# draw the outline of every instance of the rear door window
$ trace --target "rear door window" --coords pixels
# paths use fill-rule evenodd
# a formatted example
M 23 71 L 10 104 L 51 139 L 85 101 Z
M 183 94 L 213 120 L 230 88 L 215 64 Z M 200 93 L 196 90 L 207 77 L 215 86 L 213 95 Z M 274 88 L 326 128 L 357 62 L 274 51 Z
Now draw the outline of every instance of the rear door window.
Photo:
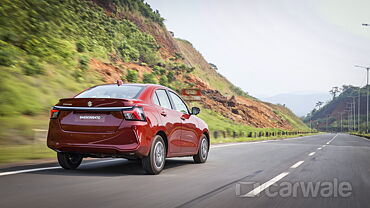
M 156 90 L 156 92 L 155 92 L 158 98 L 159 102 L 159 104 L 160 106 L 165 108 L 172 109 L 170 101 L 167 94 L 165 90 Z
M 186 105 L 178 95 L 173 92 L 169 91 L 169 93 L 171 97 L 176 111 L 177 111 L 187 114 L 189 113 L 188 109 Z

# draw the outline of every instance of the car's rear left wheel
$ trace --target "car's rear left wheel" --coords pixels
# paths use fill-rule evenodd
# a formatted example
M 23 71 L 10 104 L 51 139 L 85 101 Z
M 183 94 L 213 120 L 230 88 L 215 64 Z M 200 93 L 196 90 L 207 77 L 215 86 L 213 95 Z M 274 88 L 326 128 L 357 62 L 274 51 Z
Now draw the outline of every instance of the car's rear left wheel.
M 206 136 L 204 134 L 201 138 L 200 144 L 199 146 L 198 153 L 195 155 L 193 157 L 195 163 L 205 163 L 208 157 L 209 147 L 208 140 Z
M 143 158 L 142 161 L 142 165 L 145 171 L 149 174 L 155 175 L 160 173 L 163 169 L 165 164 L 166 152 L 166 147 L 163 139 L 160 135 L 156 135 L 154 138 L 149 155 Z
M 57 155 L 58 161 L 60 166 L 65 169 L 72 170 L 78 168 L 81 163 L 83 159 L 83 158 L 81 155 L 73 153 L 66 153 L 58 152 Z

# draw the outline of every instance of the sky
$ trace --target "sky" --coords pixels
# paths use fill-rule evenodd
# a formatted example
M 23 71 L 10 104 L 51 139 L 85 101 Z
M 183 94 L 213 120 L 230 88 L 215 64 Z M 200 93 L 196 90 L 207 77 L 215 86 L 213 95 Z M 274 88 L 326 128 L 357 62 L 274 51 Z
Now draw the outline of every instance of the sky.
M 366 84 L 366 70 L 354 67 L 354 65 L 370 66 L 370 27 L 363 27 L 362 23 L 370 23 L 370 1 L 366 0 L 145 0 L 154 9 L 158 9 L 162 16 L 166 19 L 165 23 L 168 30 L 173 31 L 176 37 L 188 40 L 193 43 L 194 47 L 201 52 L 208 62 L 216 64 L 220 72 L 233 83 L 252 95 L 259 97 L 266 97 L 284 93 L 302 93 L 327 92 L 334 86 L 349 84 L 357 86 Z

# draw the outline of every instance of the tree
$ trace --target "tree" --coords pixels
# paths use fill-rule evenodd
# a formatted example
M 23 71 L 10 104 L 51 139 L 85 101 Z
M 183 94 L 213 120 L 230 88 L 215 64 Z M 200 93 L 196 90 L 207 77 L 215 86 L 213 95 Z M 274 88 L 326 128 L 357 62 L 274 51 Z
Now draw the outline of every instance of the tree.
M 315 108 L 321 109 L 320 108 L 324 103 L 322 101 L 318 101 L 316 104 Z
M 350 85 L 342 85 L 342 86 L 341 90 L 342 88 L 342 93 L 343 93 L 352 88 L 354 86 Z
M 213 68 L 214 70 L 218 70 L 218 68 L 215 64 L 211 63 L 208 64 L 212 67 L 210 68 Z
M 328 92 L 333 95 L 333 101 L 335 99 L 337 94 L 341 92 L 340 91 L 339 87 L 334 87 Z
M 144 83 L 148 83 L 157 84 L 157 80 L 155 76 L 154 75 L 154 74 L 149 73 L 145 73 L 143 76 L 143 81 Z
M 311 111 L 310 115 L 311 117 L 315 114 L 316 110 L 315 108 Z
M 128 72 L 126 78 L 127 81 L 133 83 L 137 82 L 138 78 L 138 72 L 134 70 L 128 70 Z
M 166 75 L 163 75 L 161 76 L 159 81 L 161 85 L 166 86 L 168 85 L 168 79 Z
M 175 81 L 175 77 L 174 72 L 170 71 L 169 71 L 167 75 L 168 81 L 169 82 Z

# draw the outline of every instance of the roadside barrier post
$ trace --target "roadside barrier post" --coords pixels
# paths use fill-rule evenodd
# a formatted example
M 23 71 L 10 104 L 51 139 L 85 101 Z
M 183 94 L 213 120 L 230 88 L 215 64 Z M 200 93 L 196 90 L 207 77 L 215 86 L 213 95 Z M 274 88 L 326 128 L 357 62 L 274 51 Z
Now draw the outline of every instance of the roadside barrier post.
M 214 138 L 217 139 L 219 136 L 218 131 L 214 131 L 213 134 L 214 134 Z

